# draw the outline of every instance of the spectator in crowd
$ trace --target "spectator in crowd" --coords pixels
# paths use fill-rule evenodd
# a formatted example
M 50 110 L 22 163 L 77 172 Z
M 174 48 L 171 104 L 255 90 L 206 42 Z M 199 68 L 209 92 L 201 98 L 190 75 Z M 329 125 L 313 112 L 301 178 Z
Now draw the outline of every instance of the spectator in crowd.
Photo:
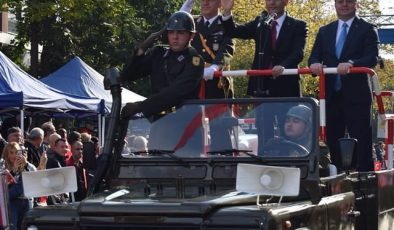
M 87 172 L 88 174 L 88 179 L 87 177 L 88 183 L 93 178 L 96 168 L 96 160 L 97 156 L 96 151 L 96 147 L 95 143 L 91 140 L 91 136 L 89 133 L 83 132 L 82 134 L 81 132 L 81 136 L 83 147 L 83 153 L 82 157 L 83 161 L 83 166 Z
M 99 149 L 100 151 L 100 145 L 98 137 L 94 136 L 93 135 L 91 139 L 95 146 L 95 152 L 96 158 L 97 158 L 100 152 Z
M 59 134 L 55 133 L 54 133 L 50 135 L 48 139 L 49 147 L 47 150 L 47 154 L 52 153 L 50 152 L 54 152 L 55 144 L 55 142 L 59 139 L 61 139 L 61 136 Z
M 46 122 L 41 125 L 42 130 L 43 128 L 44 133 L 44 137 L 43 144 L 47 146 L 49 146 L 50 143 L 49 138 L 50 136 L 56 132 L 56 130 L 54 124 L 50 121 Z
M 67 132 L 65 128 L 60 128 L 56 130 L 56 134 L 57 132 L 61 137 L 63 139 L 68 140 Z M 66 159 L 69 159 L 71 156 L 72 155 L 71 150 L 71 145 L 68 141 L 67 143 L 68 149 L 67 148 Z
M 32 129 L 29 133 L 27 140 L 25 142 L 25 146 L 27 149 L 27 158 L 28 162 L 33 164 L 38 170 L 46 168 L 46 164 L 47 158 L 46 154 L 47 146 L 43 145 L 44 132 L 41 128 L 37 127 Z
M 77 185 L 78 187 L 77 192 L 74 193 L 75 201 L 79 201 L 83 200 L 86 196 L 87 190 L 87 186 L 86 175 L 85 170 L 82 165 L 83 147 L 83 146 L 82 142 L 78 141 L 76 141 L 72 144 L 71 148 L 72 156 L 66 161 L 66 165 L 69 166 L 74 166 L 76 170 L 77 181 Z
M 65 165 L 65 155 L 67 151 L 67 143 L 65 139 L 59 138 L 61 139 L 57 139 L 54 143 L 54 146 L 53 151 L 49 152 L 48 153 L 48 159 L 46 167 L 48 169 L 53 168 L 57 168 L 64 167 Z
M 46 168 L 48 169 L 65 167 L 66 165 L 66 160 L 65 156 L 68 147 L 65 139 L 59 138 L 61 139 L 56 139 L 52 148 L 53 151 L 48 151 L 47 156 L 48 154 L 48 158 Z M 58 203 L 63 203 L 67 201 L 67 195 L 64 194 L 49 196 L 46 204 L 50 205 Z M 56 134 L 52 134 L 51 137 L 54 135 Z
M 70 145 L 71 145 L 76 141 L 81 141 L 81 135 L 80 133 L 76 131 L 72 131 L 68 136 L 68 139 L 67 140 Z
M 309 60 L 310 69 L 313 74 L 318 75 L 322 72 L 324 67 L 336 67 L 338 74 L 326 74 L 325 77 L 327 136 L 327 142 L 334 165 L 339 166 L 341 162 L 338 139 L 344 137 L 347 131 L 352 138 L 359 140 L 356 150 L 355 164 L 351 167 L 359 171 L 370 171 L 374 170 L 374 166 L 372 156 L 372 125 L 371 121 L 372 101 L 372 93 L 370 85 L 370 80 L 367 73 L 355 73 L 349 74 L 349 70 L 353 67 L 364 67 L 373 68 L 376 66 L 378 58 L 378 48 L 379 40 L 376 26 L 368 22 L 356 15 L 359 4 L 358 0 L 335 0 L 335 7 L 338 19 L 320 28 L 316 37 Z
M 127 145 L 127 147 L 130 153 L 131 150 L 132 152 L 133 146 L 133 142 L 136 137 L 136 135 L 131 135 L 127 136 L 127 137 L 125 141 Z
M 85 123 L 85 127 L 82 128 L 78 131 L 81 133 L 85 132 L 86 133 L 87 133 L 91 135 L 95 135 L 95 124 L 91 121 L 86 121 Z
M 7 142 L 17 142 L 19 144 L 23 144 L 24 140 L 23 141 L 23 136 L 20 128 L 18 127 L 12 127 L 8 129 L 7 136 Z
M 3 151 L 2 156 L 5 162 L 5 168 L 10 172 L 14 179 L 13 182 L 8 183 L 9 199 L 10 203 L 9 208 L 10 225 L 10 229 L 15 230 L 21 229 L 22 220 L 25 214 L 32 206 L 33 202 L 27 198 L 23 196 L 23 191 L 22 178 L 21 173 L 24 171 L 36 171 L 35 166 L 28 162 L 27 159 L 26 153 L 23 152 L 20 145 L 16 142 L 9 142 L 5 147 Z
M 3 137 L 0 132 L 0 153 L 2 153 L 4 148 L 7 143 L 7 142 Z
M 134 152 L 139 152 L 141 156 L 142 155 L 147 155 L 148 151 L 148 147 L 147 146 L 148 142 L 146 138 L 143 136 L 137 136 L 133 139 L 131 151 Z
M 385 145 L 383 141 L 379 141 L 376 146 L 375 149 L 376 159 L 383 164 L 384 163 L 385 149 Z

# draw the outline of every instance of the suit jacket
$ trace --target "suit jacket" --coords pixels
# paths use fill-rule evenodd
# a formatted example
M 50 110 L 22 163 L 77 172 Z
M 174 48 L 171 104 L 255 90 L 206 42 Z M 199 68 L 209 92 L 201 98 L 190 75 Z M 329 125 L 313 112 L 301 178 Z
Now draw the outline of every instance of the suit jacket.
M 242 25 L 235 24 L 232 18 L 223 22 L 224 26 L 231 37 L 238 38 L 255 40 L 255 51 L 252 69 L 268 69 L 276 65 L 281 65 L 287 68 L 298 68 L 298 64 L 303 60 L 307 34 L 307 27 L 305 22 L 286 15 L 286 16 L 278 36 L 275 49 L 271 49 L 271 30 L 269 26 L 264 24 L 265 17 L 260 16 L 256 17 L 255 20 Z M 266 77 L 250 77 L 248 85 L 248 94 L 254 96 L 285 97 L 297 97 L 301 96 L 299 81 L 299 75 L 291 75 L 289 76 L 279 76 L 276 80 Z M 259 53 L 264 53 L 261 59 Z
M 222 17 L 220 14 L 212 23 L 208 28 L 205 26 L 204 19 L 201 15 L 195 20 L 197 32 L 191 44 L 204 59 L 205 63 L 210 64 L 214 64 L 222 66 L 229 66 L 231 60 L 233 56 L 234 48 L 234 44 L 231 38 L 226 34 L 222 21 Z M 206 98 L 223 98 L 224 94 L 223 90 L 219 83 L 219 78 L 215 78 L 205 82 Z M 202 43 L 200 35 L 205 39 L 207 45 L 215 55 L 216 57 L 213 59 L 205 49 Z M 228 79 L 230 83 L 232 79 Z M 231 82 L 230 85 L 231 88 Z
M 372 68 L 376 66 L 378 58 L 378 45 L 379 41 L 376 27 L 373 25 L 356 16 L 351 26 L 348 31 L 347 37 L 340 57 L 338 59 L 335 54 L 336 32 L 337 34 L 338 21 L 335 21 L 327 25 L 320 28 L 314 43 L 309 60 L 309 64 L 318 63 L 322 63 L 328 67 L 336 67 L 339 63 L 351 60 L 354 62 L 354 67 L 367 67 Z M 341 76 L 342 86 L 342 90 L 344 97 L 345 103 L 356 103 L 354 102 L 369 103 L 373 102 L 369 80 L 366 74 L 348 74 L 344 76 Z M 326 95 L 328 101 L 331 97 L 334 91 L 335 75 L 326 74 Z

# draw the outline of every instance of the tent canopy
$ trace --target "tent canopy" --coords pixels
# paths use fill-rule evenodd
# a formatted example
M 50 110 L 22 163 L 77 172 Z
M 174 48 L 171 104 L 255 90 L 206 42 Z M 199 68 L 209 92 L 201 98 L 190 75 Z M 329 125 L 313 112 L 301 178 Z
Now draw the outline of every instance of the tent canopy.
M 81 96 L 87 97 L 100 98 L 104 99 L 106 107 L 107 112 L 109 112 L 112 104 L 112 97 L 109 91 L 104 89 L 104 85 L 103 83 L 104 77 L 100 74 L 78 57 L 75 57 L 70 61 L 53 73 L 41 79 L 42 82 L 61 91 Z M 122 102 L 124 103 L 140 101 L 146 98 L 123 88 L 122 91 Z
M 1 52 L 0 53 L 0 108 L 6 108 L 15 107 L 19 108 L 52 109 L 60 109 L 66 111 L 70 110 L 87 111 L 91 112 L 102 113 L 103 107 L 102 99 L 96 98 L 89 98 L 67 94 L 46 85 L 28 74 L 24 71 Z

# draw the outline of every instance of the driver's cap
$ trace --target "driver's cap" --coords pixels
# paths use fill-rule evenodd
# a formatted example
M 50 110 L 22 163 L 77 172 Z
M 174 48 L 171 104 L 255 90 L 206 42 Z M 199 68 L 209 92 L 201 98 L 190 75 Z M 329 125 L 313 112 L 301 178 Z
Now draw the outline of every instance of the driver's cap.
M 296 105 L 298 106 L 294 106 L 287 112 L 286 116 L 294 117 L 304 121 L 305 123 L 309 123 L 311 120 L 311 116 L 312 112 L 310 108 L 304 105 Z

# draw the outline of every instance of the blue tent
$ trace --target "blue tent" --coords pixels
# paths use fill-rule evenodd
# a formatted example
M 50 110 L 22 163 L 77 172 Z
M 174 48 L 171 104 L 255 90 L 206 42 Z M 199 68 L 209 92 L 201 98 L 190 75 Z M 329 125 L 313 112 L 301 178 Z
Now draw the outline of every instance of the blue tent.
M 89 98 L 70 95 L 59 91 L 46 85 L 38 80 L 29 75 L 2 53 L 0 51 L 0 107 L 1 109 L 13 107 L 20 108 L 31 108 L 38 109 L 59 110 L 67 111 L 71 110 L 86 111 L 98 113 L 102 113 L 103 107 L 102 100 L 97 98 Z
M 42 82 L 61 91 L 76 95 L 87 97 L 101 98 L 105 100 L 106 108 L 108 112 L 111 108 L 112 102 L 112 97 L 109 91 L 104 89 L 103 81 L 104 77 L 83 61 L 79 57 L 75 57 L 70 61 L 53 73 L 41 79 Z M 123 103 L 140 101 L 146 98 L 123 88 L 122 93 L 122 101 Z
M 394 44 L 394 28 L 380 28 L 382 29 L 378 29 L 379 39 L 380 37 L 380 42 L 383 44 Z

